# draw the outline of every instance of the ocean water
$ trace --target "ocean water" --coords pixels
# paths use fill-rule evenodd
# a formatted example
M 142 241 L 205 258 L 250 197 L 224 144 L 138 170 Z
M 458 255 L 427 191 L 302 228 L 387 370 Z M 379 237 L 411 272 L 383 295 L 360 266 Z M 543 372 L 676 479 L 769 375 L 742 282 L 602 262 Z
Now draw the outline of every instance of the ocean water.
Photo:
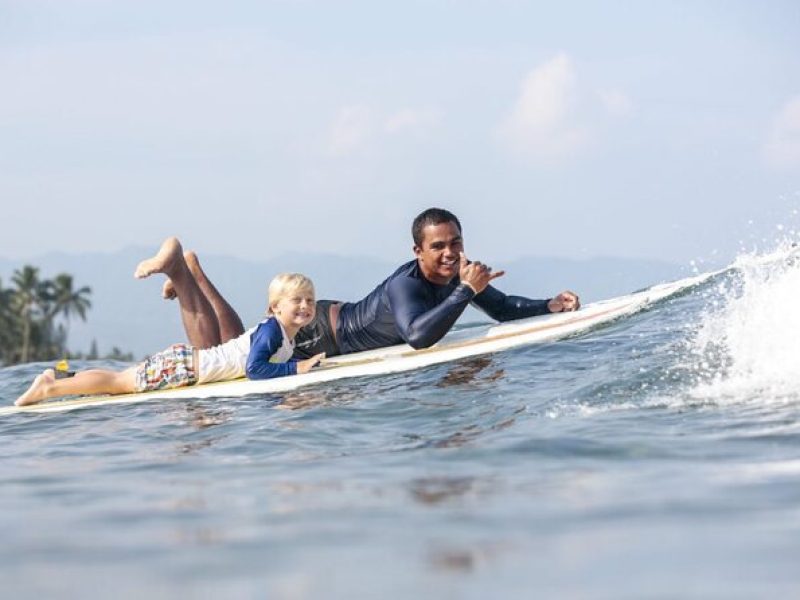
M 18 414 L 0 418 L 0 579 L 3 598 L 477 598 L 713 598 L 800 597 L 800 268 L 788 247 L 768 255 L 744 256 L 708 282 L 635 315 L 572 338 L 401 374 L 342 381 L 278 395 L 101 407 L 56 414 Z M 10 404 L 44 365 L 0 369 L 0 404 Z

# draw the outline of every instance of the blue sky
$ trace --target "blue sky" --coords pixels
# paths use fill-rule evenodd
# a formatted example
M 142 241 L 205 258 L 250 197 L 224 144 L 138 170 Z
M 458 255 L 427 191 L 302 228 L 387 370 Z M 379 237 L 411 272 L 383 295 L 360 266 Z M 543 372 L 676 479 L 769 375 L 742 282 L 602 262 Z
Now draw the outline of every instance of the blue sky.
M 743 246 L 768 245 L 783 232 L 800 228 L 800 2 L 640 2 L 406 1 L 401 3 L 284 1 L 172 2 L 0 0 L 0 197 L 3 201 L 0 256 L 23 259 L 47 251 L 108 251 L 132 244 L 154 245 L 173 233 L 201 252 L 264 259 L 295 249 L 401 260 L 410 255 L 409 224 L 415 213 L 433 204 L 450 208 L 462 217 L 469 255 L 497 262 L 529 254 L 575 258 L 610 255 L 675 261 L 728 260 Z

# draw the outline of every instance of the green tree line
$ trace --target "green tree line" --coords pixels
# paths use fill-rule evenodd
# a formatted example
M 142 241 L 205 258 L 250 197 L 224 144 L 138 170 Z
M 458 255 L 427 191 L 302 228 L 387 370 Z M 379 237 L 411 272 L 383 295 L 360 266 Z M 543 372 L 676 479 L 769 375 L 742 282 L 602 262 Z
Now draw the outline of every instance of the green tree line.
M 35 361 L 45 361 L 66 357 L 68 352 L 66 346 L 70 319 L 77 317 L 85 321 L 87 311 L 91 306 L 91 289 L 87 286 L 76 288 L 72 276 L 66 273 L 58 274 L 52 279 L 41 279 L 38 268 L 27 265 L 13 272 L 10 282 L 12 287 L 6 288 L 0 279 L 0 362 L 7 365 Z

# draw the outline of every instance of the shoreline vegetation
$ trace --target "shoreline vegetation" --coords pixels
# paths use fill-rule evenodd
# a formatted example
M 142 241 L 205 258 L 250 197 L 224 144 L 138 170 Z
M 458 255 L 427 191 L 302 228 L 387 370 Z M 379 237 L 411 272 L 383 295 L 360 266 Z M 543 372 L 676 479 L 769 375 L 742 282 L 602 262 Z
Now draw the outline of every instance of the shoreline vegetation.
M 6 366 L 29 362 L 76 358 L 81 359 L 94 359 L 103 358 L 132 361 L 133 353 L 125 353 L 115 346 L 107 356 L 100 357 L 94 341 L 88 354 L 70 352 L 67 347 L 70 321 L 76 317 L 84 321 L 91 306 L 91 288 L 87 286 L 76 287 L 73 276 L 66 273 L 60 273 L 52 279 L 41 278 L 38 267 L 27 265 L 14 271 L 10 279 L 11 287 L 6 287 L 0 278 L 0 364 Z

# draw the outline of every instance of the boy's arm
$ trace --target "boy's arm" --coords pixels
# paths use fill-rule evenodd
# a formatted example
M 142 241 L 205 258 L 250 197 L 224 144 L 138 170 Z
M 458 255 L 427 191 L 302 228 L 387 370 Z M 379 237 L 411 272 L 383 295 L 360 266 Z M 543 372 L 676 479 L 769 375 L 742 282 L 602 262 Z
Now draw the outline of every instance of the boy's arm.
M 387 294 L 399 335 L 415 349 L 426 348 L 436 343 L 447 333 L 475 295 L 472 289 L 464 284 L 457 285 L 443 301 L 433 306 L 422 283 L 412 278 L 398 277 L 390 282 L 387 289 Z
M 266 322 L 259 325 L 251 336 L 251 344 L 246 367 L 246 374 L 248 379 L 259 380 L 297 374 L 297 361 L 291 361 L 284 363 L 269 363 L 271 356 L 275 354 L 282 344 L 283 338 L 280 327 L 273 318 Z

